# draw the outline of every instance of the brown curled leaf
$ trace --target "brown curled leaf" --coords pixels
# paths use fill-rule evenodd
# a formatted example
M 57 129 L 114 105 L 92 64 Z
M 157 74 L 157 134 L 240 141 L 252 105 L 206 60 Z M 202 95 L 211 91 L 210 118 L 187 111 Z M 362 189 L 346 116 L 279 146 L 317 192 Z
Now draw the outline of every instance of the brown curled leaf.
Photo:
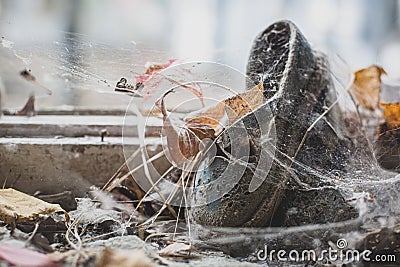
M 363 107 L 372 111 L 377 110 L 380 97 L 381 87 L 381 75 L 387 75 L 386 71 L 380 66 L 372 65 L 370 67 L 356 71 L 354 80 L 353 84 L 350 89 L 351 93 L 357 102 Z
M 163 129 L 167 139 L 168 150 L 171 157 L 175 164 L 180 165 L 184 163 L 187 160 L 196 155 L 199 151 L 199 146 L 201 141 L 205 138 L 212 138 L 214 135 L 214 130 L 209 127 L 210 126 L 199 124 L 193 123 L 187 123 L 181 127 L 174 125 L 165 107 L 164 98 L 170 93 L 174 91 L 172 90 L 166 93 L 161 99 L 160 103 L 160 107 L 163 117 Z
M 15 114 L 21 116 L 26 116 L 31 117 L 29 116 L 34 116 L 36 112 L 35 111 L 35 98 L 34 96 L 30 96 L 28 100 L 22 109 Z
M 204 112 L 199 114 L 192 118 L 187 119 L 186 121 L 193 124 L 206 125 L 215 130 L 216 131 L 222 124 L 221 120 L 226 116 L 227 116 L 230 125 L 236 121 L 249 113 L 254 110 L 258 107 L 263 104 L 263 93 L 264 89 L 262 83 L 261 83 L 249 90 L 249 91 L 236 95 L 224 100 L 213 107 Z
M 248 91 L 229 98 L 219 103 L 215 106 L 200 114 L 193 118 L 186 119 L 185 124 L 181 127 L 174 125 L 167 113 L 164 103 L 164 99 L 172 90 L 166 93 L 161 99 L 160 104 L 160 108 L 163 115 L 163 126 L 167 139 L 168 149 L 173 161 L 179 165 L 191 158 L 196 156 L 199 151 L 202 140 L 214 138 L 217 130 L 233 123 L 258 107 L 263 103 L 263 87 L 261 83 Z M 222 126 L 224 123 L 220 121 L 225 117 L 228 118 L 228 125 Z

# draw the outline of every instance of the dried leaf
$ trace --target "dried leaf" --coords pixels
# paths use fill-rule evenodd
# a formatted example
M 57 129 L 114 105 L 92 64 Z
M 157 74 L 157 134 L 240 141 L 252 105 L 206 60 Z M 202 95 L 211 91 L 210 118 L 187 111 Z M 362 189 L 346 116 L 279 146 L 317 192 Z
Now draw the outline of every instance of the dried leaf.
M 32 267 L 39 266 L 37 267 L 44 266 L 58 266 L 50 257 L 44 254 L 38 252 L 23 248 L 12 247 L 0 246 L 0 258 L 13 265 L 20 266 L 27 266 Z
M 127 88 L 120 88 L 126 86 L 126 80 L 121 79 L 117 84 L 116 90 L 119 91 L 129 92 L 131 93 L 134 91 L 141 91 L 141 96 L 143 95 L 146 99 L 146 95 L 151 95 L 156 87 L 160 84 L 161 80 L 165 79 L 187 90 L 197 96 L 201 102 L 204 107 L 203 93 L 199 84 L 195 83 L 191 86 L 172 79 L 167 76 L 159 76 L 163 78 L 161 79 L 150 79 L 161 71 L 167 68 L 171 65 L 177 60 L 171 58 L 167 63 L 161 64 L 147 63 L 147 69 L 145 73 L 140 75 L 136 76 L 136 85 L 133 89 L 131 88 L 125 89 Z M 144 88 L 147 90 L 140 90 Z M 199 87 L 197 89 L 194 87 Z
M 370 66 L 370 67 L 356 71 L 354 80 L 353 84 L 350 89 L 350 91 L 353 96 L 359 103 L 363 107 L 372 111 L 378 108 L 379 98 L 380 93 L 381 89 L 381 75 L 387 74 L 383 68 L 375 65 Z
M 34 106 L 35 102 L 35 98 L 34 96 L 30 96 L 30 97 L 23 108 L 15 114 L 21 116 L 31 116 L 35 115 L 35 110 Z
M 224 102 L 227 107 L 230 107 L 227 110 L 230 125 L 237 120 L 241 118 L 257 108 L 263 104 L 263 92 L 264 90 L 262 82 L 248 91 L 233 97 L 227 99 Z M 228 111 L 232 110 L 233 113 Z
M 164 128 L 170 155 L 175 164 L 180 165 L 192 157 L 196 156 L 200 149 L 201 141 L 207 138 L 214 138 L 216 131 L 222 128 L 222 118 L 227 117 L 228 119 L 229 125 L 259 107 L 263 102 L 263 87 L 261 83 L 248 91 L 238 95 L 229 98 L 219 103 L 205 112 L 200 114 L 193 118 L 186 119 L 184 127 L 178 127 L 174 125 L 167 113 L 164 103 L 164 99 L 167 94 L 172 92 L 171 90 L 163 96 L 160 102 L 160 108 L 163 114 Z
M 221 125 L 221 119 L 227 115 L 229 122 L 229 126 L 233 123 L 258 107 L 263 104 L 263 92 L 264 90 L 262 82 L 248 91 L 229 98 L 221 102 L 214 107 L 210 108 L 205 112 L 197 115 L 196 117 L 187 119 L 187 122 L 194 124 L 204 125 L 208 126 L 216 131 Z
M 57 204 L 51 204 L 34 197 L 13 189 L 9 188 L 10 189 L 0 189 L 0 219 L 6 223 L 33 221 L 38 219 L 40 215 L 46 215 L 51 214 L 57 212 L 63 212 L 65 215 L 67 221 L 69 221 L 69 217 L 68 213 L 64 210 Z
M 389 126 L 389 127 L 393 129 L 393 128 L 400 127 L 400 103 L 381 103 L 379 104 L 383 107 L 384 113 L 383 111 L 383 116 L 386 122 Z
M 168 115 L 165 107 L 164 100 L 165 96 L 173 91 L 169 91 L 162 97 L 160 103 L 160 107 L 163 117 L 163 124 L 164 134 L 166 135 L 167 139 L 168 148 L 171 158 L 175 164 L 180 165 L 184 163 L 188 159 L 196 155 L 199 151 L 199 147 L 200 141 L 206 138 L 212 138 L 214 135 L 214 130 L 206 125 L 186 124 L 182 127 L 176 126 Z
M 194 125 L 198 124 L 199 125 L 207 125 L 215 131 L 219 128 L 221 120 L 222 120 L 225 114 L 225 102 L 223 101 L 214 106 L 203 113 L 201 113 L 196 116 L 195 117 L 186 119 L 186 122 Z
M 147 63 L 146 65 L 147 68 L 144 74 L 143 74 L 136 76 L 136 83 L 144 83 L 151 78 L 151 76 L 157 73 L 173 64 L 176 60 L 174 59 L 172 59 L 167 62 L 168 63 L 161 64 L 155 63 L 157 64 L 151 63 Z
M 190 252 L 194 250 L 195 249 L 192 245 L 188 245 L 183 243 L 173 243 L 160 250 L 158 253 L 162 256 L 178 257 L 190 255 Z
M 386 127 L 381 127 L 381 131 L 382 129 L 387 128 L 386 130 L 390 130 L 396 128 L 400 126 L 400 85 L 395 83 L 390 84 L 382 82 L 382 92 L 381 92 L 379 105 L 383 108 L 383 117 L 386 122 Z

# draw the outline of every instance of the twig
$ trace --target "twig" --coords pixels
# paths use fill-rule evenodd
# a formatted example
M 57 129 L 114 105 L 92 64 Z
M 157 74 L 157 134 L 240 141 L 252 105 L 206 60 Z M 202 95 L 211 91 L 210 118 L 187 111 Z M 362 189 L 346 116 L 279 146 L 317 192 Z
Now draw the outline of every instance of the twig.
M 318 122 L 320 120 L 338 103 L 338 99 L 336 99 L 329 107 L 329 108 L 324 111 L 310 126 L 306 131 L 305 134 L 304 134 L 300 144 L 297 149 L 293 157 L 293 159 L 295 159 L 300 151 L 300 150 L 304 144 L 307 136 L 309 132 L 313 129 Z
M 117 177 L 122 171 L 123 168 L 127 167 L 127 164 L 131 162 L 137 155 L 139 153 L 141 148 L 140 147 L 124 162 L 112 176 L 103 187 L 102 190 L 102 191 L 106 191 L 108 192 L 112 190 L 113 189 L 106 188 L 109 187 L 110 185 Z
M 35 223 L 35 226 L 33 231 L 27 240 L 27 243 L 31 241 L 34 237 L 37 232 L 37 231 L 39 227 L 39 223 Z
M 147 189 L 147 191 L 143 197 L 142 200 L 140 200 L 136 209 L 142 204 L 144 198 L 146 198 L 157 184 L 172 170 L 173 170 L 174 167 L 172 166 L 167 170 L 165 171 L 155 183 L 154 182 L 148 191 Z

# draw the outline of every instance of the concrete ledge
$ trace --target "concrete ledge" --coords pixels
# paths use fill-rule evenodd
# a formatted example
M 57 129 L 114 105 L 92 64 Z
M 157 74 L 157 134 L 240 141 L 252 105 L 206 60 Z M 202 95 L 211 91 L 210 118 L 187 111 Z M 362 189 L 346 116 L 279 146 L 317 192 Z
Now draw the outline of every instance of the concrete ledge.
M 125 124 L 125 133 L 132 137 L 138 136 L 137 129 L 137 121 L 133 120 L 131 115 L 125 122 L 125 116 L 114 116 L 90 115 L 84 116 L 62 115 L 43 115 L 39 116 L 28 117 L 16 116 L 3 116 L 0 120 L 0 137 L 28 137 L 51 136 L 79 137 L 86 136 L 99 136 L 102 130 L 105 128 L 110 136 L 122 136 L 123 125 Z M 160 136 L 162 121 L 160 118 L 150 117 L 146 123 L 146 130 L 145 135 L 155 137 Z
M 31 117 L 5 116 L 0 119 L 0 181 L 1 185 L 6 182 L 6 187 L 12 187 L 30 194 L 40 191 L 47 194 L 59 193 L 68 190 L 73 191 L 77 196 L 81 196 L 88 190 L 91 185 L 102 186 L 115 172 L 125 160 L 123 150 L 129 148 L 129 151 L 135 151 L 139 146 L 139 141 L 137 137 L 121 137 L 123 116 L 70 116 L 46 115 Z M 161 120 L 154 118 L 153 124 L 146 129 L 146 134 L 150 137 L 146 138 L 147 145 L 151 147 L 150 156 L 155 154 L 161 150 L 161 139 L 159 133 L 161 129 Z M 155 167 L 161 172 L 170 166 L 165 157 L 154 162 Z M 105 136 L 102 143 L 99 132 L 106 128 L 111 136 Z M 135 122 L 129 124 L 131 136 L 137 134 Z M 144 177 L 143 172 L 139 171 L 134 177 Z M 141 160 L 138 156 L 134 164 L 140 165 Z

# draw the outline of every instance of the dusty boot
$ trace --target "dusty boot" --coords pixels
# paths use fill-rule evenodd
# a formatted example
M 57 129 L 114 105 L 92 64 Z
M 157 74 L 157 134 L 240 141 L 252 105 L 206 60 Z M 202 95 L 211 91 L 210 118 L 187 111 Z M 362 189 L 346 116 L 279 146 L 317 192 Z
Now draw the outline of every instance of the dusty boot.
M 264 86 L 264 104 L 227 129 L 217 142 L 219 146 L 217 156 L 209 166 L 197 174 L 194 192 L 193 201 L 196 207 L 192 208 L 192 217 L 202 225 L 235 227 L 242 226 L 254 227 L 277 226 L 289 226 L 342 221 L 357 217 L 357 210 L 346 201 L 346 193 L 339 189 L 331 182 L 350 171 L 348 166 L 360 165 L 367 158 L 372 158 L 366 140 L 360 132 L 358 116 L 351 114 L 344 114 L 338 104 L 338 97 L 326 57 L 312 50 L 309 44 L 297 27 L 289 21 L 281 21 L 270 26 L 255 39 L 247 67 L 247 73 L 254 85 L 263 80 Z M 220 199 L 209 201 L 216 189 L 210 184 L 219 178 L 219 184 L 229 184 L 237 172 L 235 168 L 243 167 L 243 161 L 235 161 L 229 156 L 234 148 L 249 146 L 251 155 L 246 159 L 248 164 L 236 185 Z M 264 172 L 256 171 L 265 147 L 270 150 L 268 154 L 271 158 L 271 167 Z M 261 134 L 260 128 L 272 121 L 274 125 L 274 141 Z M 237 133 L 240 124 L 244 125 L 248 135 L 247 140 Z M 254 180 L 262 181 L 253 190 L 249 190 Z M 267 146 L 263 146 L 265 142 L 271 142 Z

